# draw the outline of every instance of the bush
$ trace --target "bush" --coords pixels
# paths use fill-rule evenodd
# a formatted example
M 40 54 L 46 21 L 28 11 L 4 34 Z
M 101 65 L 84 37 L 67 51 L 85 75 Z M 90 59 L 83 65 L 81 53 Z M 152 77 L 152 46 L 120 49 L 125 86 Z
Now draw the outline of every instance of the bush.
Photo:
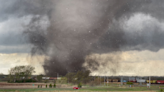
M 36 80 L 32 80 L 32 82 L 38 82 Z
M 128 85 L 133 85 L 133 82 L 127 82 Z
M 11 83 L 11 81 L 9 80 L 6 82 Z
M 47 89 L 47 84 L 46 87 Z
M 39 84 L 38 87 L 39 89 Z
M 27 79 L 23 81 L 27 82 L 33 82 L 33 80 L 31 79 Z
M 49 88 L 52 88 L 52 84 L 51 85 L 50 83 Z
M 16 80 L 15 83 L 25 83 L 23 82 L 27 83 L 32 82 L 36 82 L 36 80 L 30 79 L 24 79 L 20 80 Z
M 14 82 L 18 83 L 22 83 L 22 80 L 17 80 Z
M 78 87 L 81 88 L 82 86 L 81 82 L 80 84 L 79 82 Z
M 163 92 L 163 89 L 160 89 L 160 92 Z
M 14 83 L 14 80 L 8 80 L 8 83 Z
M 56 84 L 53 85 L 55 89 L 56 85 Z

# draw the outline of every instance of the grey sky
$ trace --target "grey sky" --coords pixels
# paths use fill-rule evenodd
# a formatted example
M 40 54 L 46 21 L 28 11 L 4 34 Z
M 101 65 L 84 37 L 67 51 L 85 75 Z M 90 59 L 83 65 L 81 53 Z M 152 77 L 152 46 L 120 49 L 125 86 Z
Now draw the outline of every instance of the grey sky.
M 29 28 L 25 27 L 29 24 L 33 16 L 38 16 L 44 14 L 44 11 L 41 7 L 42 5 L 39 0 L 34 0 L 36 1 L 30 0 L 0 0 L 1 4 L 0 2 L 0 44 L 1 48 L 0 49 L 0 53 L 29 53 L 31 49 L 32 45 L 28 42 L 27 35 L 23 32 Z M 35 2 L 39 3 L 38 6 Z M 44 26 L 43 24 L 39 26 Z M 42 12 L 39 11 L 43 10 L 42 11 Z
M 53 64 L 55 61 L 58 65 L 56 66 L 68 66 L 67 68 L 71 70 L 76 70 L 81 69 L 84 62 L 86 56 L 90 55 L 90 53 L 111 53 L 117 51 L 130 51 L 134 50 L 141 51 L 147 50 L 151 51 L 156 52 L 164 48 L 164 0 L 0 0 L 0 53 L 30 53 L 30 51 L 34 54 L 42 54 L 46 55 L 50 57 L 50 59 L 46 61 L 45 68 L 48 67 L 47 70 L 54 70 L 48 68 L 55 68 Z M 76 69 L 72 69 L 74 63 L 78 64 Z M 67 69 L 63 69 L 62 74 L 67 73 Z
M 148 49 L 154 51 L 158 50 L 163 47 L 163 32 L 160 23 L 162 23 L 163 22 L 164 12 L 163 13 L 164 7 L 164 1 L 162 0 L 135 0 L 131 1 L 127 1 L 126 5 L 120 6 L 122 9 L 118 10 L 120 11 L 115 12 L 113 19 L 117 21 L 117 24 L 116 22 L 112 22 L 114 26 L 109 25 L 112 26 L 112 29 L 109 28 L 109 31 L 106 32 L 104 36 L 100 43 L 104 44 L 105 46 L 104 42 L 107 42 L 108 44 L 106 44 L 105 48 L 109 48 L 111 49 L 111 44 L 116 48 L 123 45 L 127 50 L 127 46 L 131 48 L 140 50 L 144 49 Z M 0 26 L 1 30 L 0 37 L 0 45 L 11 45 L 9 46 L 16 45 L 27 44 L 27 42 L 23 34 L 24 29 L 23 25 L 30 21 L 30 19 L 25 20 L 24 17 L 30 16 L 34 16 L 38 15 L 43 16 L 43 15 L 49 17 L 49 13 L 51 10 L 53 8 L 47 5 L 51 5 L 51 0 L 46 1 L 42 0 L 0 0 Z M 146 22 L 151 22 L 148 24 L 149 23 L 142 25 L 144 30 L 146 31 L 135 31 L 133 32 L 127 31 L 123 28 L 118 26 L 119 25 L 123 25 L 123 23 L 126 23 L 119 20 L 129 21 L 127 20 L 132 16 L 136 16 L 135 15 L 135 14 L 140 13 L 146 16 L 150 16 L 154 19 L 156 19 L 157 24 L 153 24 L 153 21 L 149 20 L 143 21 Z M 143 45 L 144 42 L 144 45 L 150 45 L 153 47 L 143 48 L 136 48 L 136 45 Z M 115 34 L 121 35 L 117 38 L 112 38 Z M 138 27 L 141 25 L 129 25 L 132 26 Z M 110 42 L 110 38 L 111 39 L 115 42 L 112 43 Z M 153 41 L 150 41 L 151 37 L 152 38 L 154 37 Z M 118 41 L 116 44 L 116 40 L 120 40 L 120 44 Z M 105 49 L 100 45 L 99 47 L 102 49 Z M 137 35 L 135 33 L 135 32 L 140 33 Z M 156 49 L 152 50 L 154 49 L 152 48 L 158 48 Z M 134 29 L 129 29 L 132 30 L 136 30 Z M 107 38 L 105 40 L 104 37 L 105 37 Z M 114 2 L 112 3 L 116 3 L 118 2 Z M 140 36 L 139 34 L 143 34 L 141 35 Z M 57 0 L 55 1 L 58 2 Z M 128 18 L 126 19 L 123 18 Z M 113 33 L 114 30 L 114 35 Z

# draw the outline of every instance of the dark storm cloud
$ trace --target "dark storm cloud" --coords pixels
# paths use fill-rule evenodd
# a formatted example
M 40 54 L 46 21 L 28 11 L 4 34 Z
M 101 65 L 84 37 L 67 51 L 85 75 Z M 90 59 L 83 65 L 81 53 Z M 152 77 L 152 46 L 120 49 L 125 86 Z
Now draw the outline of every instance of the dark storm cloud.
M 142 13 L 153 15 L 151 16 L 155 17 L 160 20 L 162 19 L 163 21 L 164 17 L 164 11 L 163 13 L 164 5 L 164 1 L 162 0 L 137 0 L 133 3 L 135 4 L 131 6 L 134 7 L 130 10 L 132 11 L 139 12 L 144 12 Z
M 144 19 L 144 17 L 149 17 L 149 19 L 147 19 L 144 21 L 138 23 L 133 21 L 137 20 L 136 19 L 130 22 L 135 22 L 130 25 L 128 25 L 129 27 L 125 24 L 126 25 L 121 26 L 117 23 L 112 24 L 109 29 L 99 40 L 99 41 L 92 45 L 94 50 L 92 50 L 98 53 L 102 53 L 107 52 L 105 53 L 112 51 L 122 51 L 135 50 L 139 50 L 139 51 L 143 50 L 158 51 L 163 48 L 164 48 L 164 26 L 163 28 L 164 22 L 162 23 L 160 22 L 156 19 L 147 15 L 142 15 L 141 17 L 139 13 L 137 16 L 138 16 L 137 18 L 143 17 L 141 18 Z
M 164 48 L 164 26 L 163 28 L 164 22 L 162 23 L 157 20 L 152 18 L 151 16 L 149 20 L 145 20 L 146 21 L 141 22 L 141 25 L 137 27 L 143 26 L 141 27 L 142 29 L 140 30 L 134 27 L 133 28 L 125 29 L 124 28 L 125 32 L 124 39 L 125 39 L 127 43 L 121 47 L 125 48 L 125 50 L 128 50 L 128 48 L 131 50 L 145 50 L 158 51 L 163 48 Z M 133 32 L 129 32 L 129 30 L 133 30 Z M 143 18 L 144 19 L 144 15 Z M 126 45 L 127 44 L 129 45 Z
M 143 12 L 143 13 L 152 15 L 152 16 L 157 18 L 158 19 L 162 19 L 163 21 L 164 17 L 163 14 L 164 16 L 163 8 L 164 10 L 164 1 L 162 0 L 131 0 L 127 2 L 126 3 L 126 4 L 122 6 L 119 6 L 123 9 L 118 10 L 115 14 L 115 16 L 112 16 L 116 19 L 119 19 L 120 17 L 125 16 L 130 17 L 133 13 L 138 12 Z
M 97 53 L 106 53 L 116 51 L 120 51 L 121 49 L 119 48 L 123 45 L 126 45 L 127 44 L 125 39 L 124 38 L 125 33 L 124 32 L 119 26 L 119 24 L 115 22 L 112 22 L 114 23 L 110 25 L 109 30 L 104 33 L 97 42 L 92 45 L 93 49 L 92 47 L 93 51 L 95 51 Z
M 15 17 L 21 17 L 29 15 L 42 15 L 47 13 L 50 12 L 50 9 L 48 9 L 47 5 L 52 4 L 48 1 L 42 0 L 0 0 L 0 20 L 3 21 L 7 20 L 8 18 Z
M 28 28 L 24 27 L 28 25 L 28 21 L 32 20 L 33 17 L 35 16 L 39 16 L 46 15 L 50 10 L 50 8 L 48 12 L 47 8 L 49 7 L 45 7 L 44 4 L 45 2 L 47 6 L 49 2 L 47 3 L 43 0 L 0 0 L 0 46 L 4 47 L 5 46 L 7 47 L 5 48 L 1 48 L 0 53 L 28 53 L 30 48 L 30 47 L 26 45 L 30 45 L 29 44 L 27 37 L 28 38 L 25 34 L 22 32 Z M 25 49 L 22 49 L 20 48 L 24 48 Z M 18 48 L 15 47 L 17 46 Z M 28 18 L 29 16 L 29 20 Z M 13 49 L 12 47 L 13 45 Z M 31 17 L 31 20 L 30 18 Z
M 95 52 L 100 53 L 109 53 L 113 51 L 130 50 L 148 50 L 155 51 L 163 48 L 163 29 L 158 21 L 159 25 L 154 24 L 150 21 L 152 25 L 157 25 L 153 27 L 150 27 L 149 24 L 142 26 L 143 31 L 133 31 L 135 27 L 127 29 L 123 27 L 126 22 L 127 21 L 138 13 L 142 13 L 153 17 L 153 19 L 157 19 L 162 21 L 163 17 L 163 5 L 164 1 L 160 0 L 6 0 L 0 0 L 0 2 L 3 2 L 3 5 L 0 5 L 0 20 L 3 21 L 7 20 L 10 18 L 19 18 L 31 15 L 31 22 L 24 27 L 24 35 L 28 36 L 28 42 L 34 45 L 31 51 L 32 55 L 37 54 L 44 54 L 50 57 L 45 60 L 45 64 L 43 66 L 47 75 L 53 75 L 55 76 L 54 72 L 59 72 L 63 75 L 70 71 L 76 71 L 84 68 L 82 66 L 85 61 L 85 57 L 91 53 Z M 49 24 L 40 23 L 40 21 L 44 21 L 48 22 Z M 47 28 L 43 28 L 41 27 L 47 24 Z M 44 20 L 43 17 L 47 17 L 47 20 Z M 141 22 L 144 23 L 145 21 Z M 113 61 L 110 62 L 114 63 Z
M 16 22 L 18 20 L 12 20 L 10 21 L 6 21 L 2 23 L 0 23 L 0 53 L 20 53 L 18 52 L 23 53 L 21 52 L 27 53 L 26 49 L 21 49 L 23 45 L 24 46 L 29 45 L 29 44 L 26 39 L 26 37 L 22 35 L 23 30 L 21 29 L 21 25 L 19 25 L 19 22 Z M 18 23 L 18 25 L 16 24 Z
M 24 30 L 20 31 L 17 31 L 21 29 L 16 29 L 12 30 L 4 28 L 2 28 L 0 32 L 0 45 L 3 46 L 13 46 L 20 45 L 29 44 L 26 39 L 28 39 L 26 37 L 22 35 L 22 31 Z M 8 25 L 7 25 L 6 27 L 13 27 Z
M 99 41 L 92 45 L 95 52 L 100 53 L 108 52 L 113 51 L 118 51 L 137 50 L 144 50 L 157 51 L 163 48 L 164 48 L 164 28 L 161 26 L 164 26 L 164 20 L 163 22 L 164 16 L 164 11 L 163 13 L 164 7 L 164 1 L 162 0 L 132 0 L 134 1 L 130 1 L 124 6 L 123 7 L 123 11 L 118 11 L 114 17 L 111 25 L 109 25 L 109 29 L 104 35 L 100 37 Z M 142 21 L 142 23 L 141 21 L 139 26 L 136 21 L 137 19 L 135 19 L 131 22 L 134 22 L 133 25 L 128 25 L 132 28 L 126 29 L 127 28 L 126 21 L 129 21 L 129 19 L 137 15 L 141 15 L 143 16 L 138 16 L 138 20 Z M 142 20 L 147 17 L 150 17 L 144 21 L 143 22 Z M 141 27 L 143 28 L 141 29 L 137 29 Z
M 0 53 L 29 53 L 30 47 L 29 49 L 30 43 L 28 43 L 26 39 L 28 39 L 24 37 L 21 33 L 17 33 L 15 29 L 15 33 L 14 31 L 10 32 L 9 30 L 5 30 L 5 32 L 0 32 Z

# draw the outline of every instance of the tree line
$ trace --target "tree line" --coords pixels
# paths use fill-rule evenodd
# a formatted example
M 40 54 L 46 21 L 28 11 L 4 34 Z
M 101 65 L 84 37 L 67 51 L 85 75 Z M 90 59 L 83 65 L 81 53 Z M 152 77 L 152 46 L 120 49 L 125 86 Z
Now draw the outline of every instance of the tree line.
M 88 84 L 92 86 L 95 85 L 100 85 L 101 83 L 102 81 L 103 83 L 103 78 L 97 77 L 91 77 L 90 75 L 90 71 L 88 70 L 81 70 L 77 72 L 70 72 L 68 73 L 59 80 L 55 80 L 54 83 L 64 84 L 67 83 L 78 84 L 80 86 L 83 84 Z M 43 76 L 44 75 L 39 75 L 35 78 L 37 79 L 32 79 L 31 76 L 34 72 L 35 74 L 35 68 L 29 65 L 27 66 L 16 66 L 10 69 L 9 72 L 9 77 L 8 75 L 9 79 L 8 82 L 13 83 L 18 82 L 16 83 L 29 82 L 43 82 L 42 78 Z M 46 84 L 48 81 L 48 80 L 44 80 Z M 50 75 L 49 77 L 51 77 Z
M 34 82 L 36 81 L 29 78 L 29 76 L 30 78 L 32 74 L 36 72 L 35 71 L 34 72 L 35 68 L 29 65 L 27 66 L 16 66 L 10 69 L 9 72 L 9 78 L 8 82 L 12 82 L 10 83 L 15 82 Z

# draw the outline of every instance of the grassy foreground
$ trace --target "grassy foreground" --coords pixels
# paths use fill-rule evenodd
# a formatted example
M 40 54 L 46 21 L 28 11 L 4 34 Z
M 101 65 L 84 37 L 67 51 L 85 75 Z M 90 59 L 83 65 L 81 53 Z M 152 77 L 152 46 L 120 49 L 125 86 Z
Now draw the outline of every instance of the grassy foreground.
M 71 88 L 43 88 L 27 89 L 0 89 L 0 92 L 73 92 L 71 91 L 76 92 L 107 92 L 116 91 L 114 92 L 119 91 L 125 91 L 123 92 L 127 91 L 130 92 L 130 91 L 134 92 L 139 91 L 156 92 L 160 92 L 160 91 L 159 87 L 154 86 L 154 87 L 149 88 L 151 89 L 144 87 L 135 87 L 131 88 L 117 87 L 90 87 L 82 88 L 78 90 L 74 90 Z

